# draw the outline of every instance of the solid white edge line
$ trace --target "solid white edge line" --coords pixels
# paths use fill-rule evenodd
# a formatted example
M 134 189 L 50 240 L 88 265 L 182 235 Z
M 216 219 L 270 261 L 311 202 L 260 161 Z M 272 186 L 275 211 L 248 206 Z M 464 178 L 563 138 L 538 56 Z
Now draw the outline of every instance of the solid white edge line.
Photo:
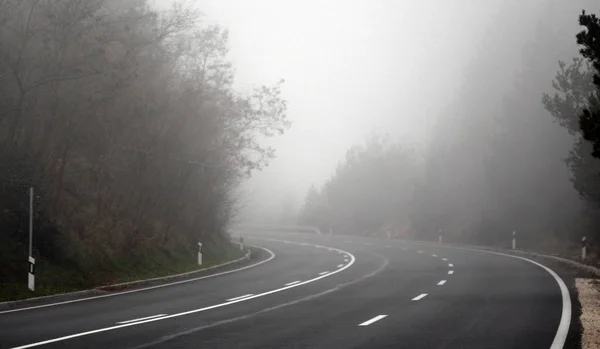
M 571 304 L 570 295 L 567 287 L 563 280 L 551 269 L 541 264 L 531 260 L 525 259 L 533 263 L 542 268 L 552 275 L 558 284 L 561 292 L 563 306 L 562 307 L 561 319 L 559 325 L 558 329 L 550 349 L 558 349 L 563 348 L 567 337 L 570 325 L 571 315 Z
M 157 314 L 159 315 L 155 315 L 141 318 L 129 320 L 117 322 L 117 324 L 124 324 L 129 323 L 136 322 L 144 320 L 165 316 L 168 314 Z
M 497 252 L 469 249 L 475 251 L 480 251 L 523 260 L 531 263 L 543 269 L 553 277 L 557 283 L 561 292 L 562 302 L 561 318 L 559 324 L 556 334 L 552 343 L 550 349 L 562 349 L 566 341 L 570 325 L 571 316 L 572 312 L 570 295 L 566 285 L 559 275 L 554 272 L 553 270 L 542 264 L 527 258 Z
M 227 301 L 233 301 L 249 297 L 250 296 L 255 295 L 253 294 L 248 294 L 244 295 L 228 299 L 225 300 Z
M 447 274 L 451 275 L 455 272 L 452 270 L 451 270 L 447 272 L 449 273 Z
M 289 283 L 287 283 L 283 286 L 288 286 L 296 284 L 301 282 L 299 279 L 298 281 L 294 281 Z
M 84 298 L 47 304 L 28 307 L 9 310 L 0 311 L 0 314 L 10 313 L 42 308 L 85 301 L 116 296 L 155 289 L 201 280 L 245 270 L 265 263 L 275 258 L 275 254 L 270 250 L 263 247 L 246 244 L 248 246 L 262 249 L 270 254 L 269 258 L 250 265 L 235 269 L 218 273 L 195 278 L 178 281 L 164 284 L 115 293 Z
M 214 305 L 169 315 L 164 316 L 159 318 L 155 318 L 131 323 L 117 325 L 60 337 L 38 342 L 11 348 L 14 349 L 23 349 L 30 348 L 63 341 L 74 338 L 81 337 L 93 334 L 115 330 L 121 328 L 157 321 L 184 316 L 226 306 L 276 293 L 310 283 L 338 273 L 344 271 L 354 264 L 356 259 L 352 254 L 346 252 L 352 260 L 344 267 L 324 275 L 313 278 L 294 285 L 287 286 L 258 294 L 245 298 L 233 301 L 223 303 L 219 303 Z M 276 241 L 281 242 L 285 240 L 262 239 L 266 241 Z M 297 243 L 291 241 L 289 243 Z M 312 246 L 320 246 L 316 244 Z
M 436 284 L 440 286 L 443 285 L 448 281 L 446 280 L 442 280 Z
M 317 275 L 324 275 L 330 272 L 328 271 L 323 271 L 325 272 L 321 272 Z
M 492 254 L 526 261 L 535 265 L 543 269 L 547 272 L 554 278 L 560 289 L 562 301 L 561 318 L 553 341 L 551 345 L 550 349 L 562 349 L 566 341 L 570 325 L 572 313 L 570 294 L 568 289 L 561 277 L 548 267 L 542 264 L 527 258 L 504 253 L 471 248 L 455 246 L 444 246 L 444 248 L 450 248 Z M 452 274 L 452 270 L 447 273 Z
M 379 315 L 371 319 L 359 324 L 358 326 L 367 326 L 384 318 L 388 316 L 386 315 Z
M 429 294 L 424 293 L 422 294 L 421 294 L 418 296 L 412 299 L 412 301 L 417 301 L 422 299 L 424 298 Z

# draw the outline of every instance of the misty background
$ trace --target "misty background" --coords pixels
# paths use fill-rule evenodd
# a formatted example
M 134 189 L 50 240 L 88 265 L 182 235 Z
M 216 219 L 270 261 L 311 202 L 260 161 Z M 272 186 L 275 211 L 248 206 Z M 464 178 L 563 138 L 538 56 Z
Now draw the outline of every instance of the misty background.
M 293 126 L 286 135 L 270 142 L 277 151 L 277 156 L 266 169 L 253 175 L 244 187 L 247 202 L 241 220 L 275 222 L 302 208 L 307 189 L 313 184 L 320 187 L 330 178 L 350 147 L 374 135 L 388 135 L 394 141 L 415 149 L 430 164 L 436 156 L 443 157 L 438 173 L 451 183 L 441 197 L 456 206 L 471 205 L 473 210 L 464 207 L 467 216 L 481 216 L 485 210 L 503 210 L 503 228 L 552 231 L 571 230 L 586 223 L 585 206 L 571 182 L 572 175 L 564 161 L 569 155 L 574 139 L 545 109 L 541 101 L 543 92 L 552 93 L 552 82 L 560 60 L 568 62 L 579 53 L 573 36 L 578 30 L 577 16 L 582 9 L 595 10 L 593 1 L 346 1 L 342 2 L 242 1 L 204 1 L 197 3 L 208 19 L 229 28 L 231 40 L 231 57 L 237 68 L 237 83 L 244 88 L 251 81 L 269 81 L 281 76 L 287 80 L 283 91 L 289 103 L 288 115 Z M 491 188 L 488 165 L 481 162 L 493 155 L 495 159 L 493 172 L 504 180 L 501 188 Z M 496 194 L 508 192 L 515 195 L 501 203 Z
M 6 243 L 0 246 L 0 300 L 26 297 L 21 288 L 22 261 L 28 257 L 29 189 L 35 189 L 33 220 L 35 234 L 32 253 L 39 261 L 40 295 L 137 278 L 183 272 L 197 268 L 193 258 L 199 241 L 205 243 L 207 266 L 238 257 L 239 251 L 230 242 L 230 228 L 239 223 L 315 226 L 324 232 L 432 240 L 442 232 L 448 241 L 503 246 L 515 231 L 523 248 L 554 250 L 578 245 L 582 235 L 596 241 L 600 215 L 599 159 L 592 155 L 591 137 L 580 129 L 580 116 L 596 87 L 592 84 L 594 69 L 580 54 L 575 35 L 582 30 L 578 22 L 582 9 L 596 14 L 600 8 L 594 1 L 481 1 L 477 0 L 429 1 L 133 0 L 0 0 L 0 233 Z
M 242 220 L 277 221 L 283 208 L 291 205 L 297 210 L 302 204 L 306 191 L 311 184 L 321 185 L 331 175 L 349 147 L 374 134 L 384 133 L 424 151 L 428 147 L 435 123 L 459 95 L 465 70 L 477 54 L 477 46 L 490 22 L 489 16 L 497 16 L 500 3 L 469 1 L 440 2 L 380 1 L 321 2 L 267 1 L 202 1 L 197 3 L 209 21 L 216 21 L 229 29 L 231 41 L 231 57 L 237 68 L 237 83 L 243 87 L 250 81 L 268 81 L 282 76 L 286 81 L 284 91 L 289 104 L 288 116 L 293 126 L 285 136 L 271 142 L 278 155 L 264 171 L 255 174 L 245 187 L 247 205 Z

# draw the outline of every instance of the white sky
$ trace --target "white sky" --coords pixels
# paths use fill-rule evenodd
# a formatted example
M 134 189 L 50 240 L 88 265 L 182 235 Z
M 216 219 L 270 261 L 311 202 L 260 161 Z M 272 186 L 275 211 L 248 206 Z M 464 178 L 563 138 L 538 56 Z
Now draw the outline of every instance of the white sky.
M 206 15 L 207 22 L 218 24 L 230 30 L 230 57 L 236 69 L 236 83 L 241 91 L 260 84 L 270 84 L 281 78 L 285 79 L 284 96 L 289 102 L 289 117 L 293 126 L 284 136 L 270 141 L 277 151 L 277 157 L 268 168 L 254 175 L 247 186 L 252 194 L 250 204 L 280 205 L 282 196 L 289 193 L 301 202 L 310 183 L 320 185 L 332 174 L 348 148 L 374 133 L 389 133 L 393 138 L 424 146 L 435 121 L 446 109 L 460 87 L 463 70 L 475 56 L 476 45 L 490 20 L 498 10 L 498 1 L 476 0 L 375 0 L 356 1 L 348 0 L 297 1 L 291 0 L 196 0 L 196 4 Z

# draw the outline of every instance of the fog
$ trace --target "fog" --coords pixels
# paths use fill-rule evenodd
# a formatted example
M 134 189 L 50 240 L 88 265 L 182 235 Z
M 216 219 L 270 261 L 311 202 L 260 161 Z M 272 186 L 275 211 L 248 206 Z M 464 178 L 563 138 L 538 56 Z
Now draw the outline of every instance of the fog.
M 286 81 L 284 91 L 289 104 L 288 114 L 293 126 L 284 136 L 272 141 L 278 156 L 266 169 L 253 175 L 246 188 L 252 208 L 264 207 L 264 214 L 278 215 L 277 208 L 287 196 L 291 196 L 297 206 L 301 203 L 308 187 L 313 183 L 320 185 L 331 175 L 349 147 L 372 134 L 388 133 L 394 138 L 413 143 L 420 148 L 427 146 L 433 125 L 458 95 L 466 68 L 477 54 L 476 42 L 480 41 L 491 22 L 488 17 L 497 15 L 500 5 L 475 1 L 327 1 L 274 1 L 202 1 L 198 4 L 208 19 L 226 27 L 230 33 L 231 58 L 237 68 L 237 84 L 242 87 L 258 83 L 267 83 L 283 77 Z
M 600 207 L 599 160 L 593 156 L 590 135 L 583 132 L 578 119 L 594 91 L 590 61 L 582 59 L 575 35 L 583 28 L 577 23 L 582 9 L 597 13 L 600 8 L 594 1 L 539 1 L 471 0 L 403 1 L 161 0 L 67 0 L 63 1 L 0 0 L 0 209 L 0 226 L 8 242 L 1 255 L 16 262 L 26 241 L 28 189 L 36 189 L 35 223 L 43 231 L 39 254 L 64 265 L 106 264 L 138 250 L 140 260 L 153 253 L 164 253 L 167 258 L 196 249 L 198 240 L 214 244 L 213 250 L 228 249 L 228 230 L 236 221 L 309 226 L 338 234 L 389 235 L 430 240 L 443 231 L 453 241 L 502 245 L 514 231 L 523 236 L 525 243 L 558 246 L 577 242 L 584 235 L 596 235 Z
M 559 312 L 540 324 L 539 343 L 549 343 L 548 328 L 561 318 L 552 347 L 569 338 L 579 343 L 577 326 L 569 328 L 569 290 L 593 283 L 548 260 L 548 267 L 528 266 L 449 250 L 468 246 L 509 256 L 534 253 L 600 266 L 600 16 L 599 0 L 0 0 L 0 266 L 0 308 L 12 313 L 34 303 L 12 301 L 67 292 L 59 298 L 43 298 L 38 304 L 107 293 L 102 297 L 190 281 L 185 287 L 162 288 L 148 299 L 145 291 L 125 315 L 120 297 L 113 297 L 116 325 L 89 332 L 84 321 L 74 335 L 63 336 L 73 319 L 49 328 L 30 323 L 44 335 L 34 346 L 227 306 L 321 280 L 357 264 L 351 270 L 317 286 L 297 288 L 296 300 L 272 307 L 278 299 L 265 298 L 265 311 L 319 297 L 369 278 L 365 294 L 350 286 L 350 293 L 362 299 L 374 294 L 415 301 L 440 303 L 411 286 L 401 298 L 386 285 L 389 273 L 400 273 L 408 284 L 446 263 L 448 276 L 432 287 L 462 287 L 450 275 L 457 271 L 470 296 L 483 291 L 479 310 L 460 312 L 455 328 L 469 336 L 457 337 L 451 328 L 430 342 L 475 345 L 471 319 L 487 311 L 492 322 L 477 325 L 483 332 L 506 314 L 507 299 L 521 307 L 526 295 L 536 299 L 524 318 L 532 320 L 554 308 Z M 206 340 L 225 346 L 219 339 L 194 336 L 206 326 L 176 334 L 171 322 L 159 332 L 133 338 L 144 346 L 175 340 Z M 283 332 L 271 343 L 280 344 L 288 337 L 306 345 L 319 337 L 303 336 L 316 325 L 300 311 L 300 332 Z M 389 316 L 351 312 L 364 318 L 361 328 Z M 230 326 L 232 343 L 242 339 L 241 323 Z M 201 293 L 201 302 L 216 305 L 188 311 Z M 17 346 L 28 329 L 19 328 L 11 339 Z M 153 298 L 178 301 L 171 306 L 149 301 Z M 512 323 L 508 328 L 520 339 L 523 329 Z M 498 313 L 487 305 L 492 297 L 499 301 Z M 263 337 L 249 334 L 249 344 L 262 342 Z M 15 313 L 15 327 L 23 323 L 22 313 Z M 427 336 L 431 322 L 420 319 Z M 380 279 L 382 293 L 371 286 Z M 257 266 L 251 277 L 242 271 Z M 236 316 L 229 309 L 217 316 Z M 391 312 L 389 321 L 402 321 Z M 419 269 L 421 256 L 429 261 Z M 230 323 L 251 315 L 224 320 Z
M 276 157 L 265 170 L 255 173 L 245 186 L 246 208 L 244 219 L 269 221 L 278 220 L 282 207 L 291 203 L 298 209 L 302 206 L 307 188 L 312 184 L 320 187 L 332 175 L 350 147 L 375 134 L 389 134 L 393 140 L 413 146 L 425 157 L 445 137 L 450 143 L 460 139 L 470 149 L 477 149 L 496 132 L 496 119 L 511 114 L 514 129 L 505 134 L 507 144 L 518 142 L 520 149 L 507 166 L 513 168 L 530 163 L 534 159 L 544 162 L 544 169 L 517 168 L 511 176 L 535 177 L 537 181 L 546 181 L 554 194 L 551 200 L 541 199 L 539 205 L 549 205 L 562 216 L 561 222 L 577 219 L 581 205 L 569 180 L 570 173 L 563 161 L 570 150 L 572 139 L 542 108 L 541 94 L 550 91 L 558 60 L 569 60 L 578 54 L 574 36 L 578 30 L 577 17 L 583 7 L 594 11 L 593 1 L 465 1 L 358 1 L 298 2 L 274 1 L 202 1 L 197 3 L 208 19 L 226 27 L 230 33 L 230 57 L 237 68 L 236 84 L 242 88 L 285 78 L 284 94 L 289 103 L 288 116 L 292 123 L 291 129 L 283 136 L 269 141 L 276 150 Z M 457 167 L 476 182 L 483 179 L 473 154 L 454 154 L 447 161 L 465 164 Z M 455 195 L 476 197 L 490 194 L 475 186 Z M 548 209 L 539 214 L 553 215 Z M 467 138 L 479 134 L 480 140 Z

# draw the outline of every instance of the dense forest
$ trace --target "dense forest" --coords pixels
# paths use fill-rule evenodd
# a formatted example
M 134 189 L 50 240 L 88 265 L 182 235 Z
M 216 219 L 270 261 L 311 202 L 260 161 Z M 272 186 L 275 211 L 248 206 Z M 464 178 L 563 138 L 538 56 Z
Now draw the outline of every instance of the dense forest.
M 447 241 L 508 247 L 513 231 L 517 233 L 521 247 L 540 249 L 568 249 L 585 236 L 595 244 L 600 241 L 600 94 L 600 31 L 597 17 L 584 13 L 579 16 L 566 17 L 576 4 L 553 1 L 541 6 L 523 7 L 518 16 L 509 5 L 494 18 L 484 41 L 477 43 L 480 55 L 468 68 L 464 82 L 459 85 L 460 96 L 439 120 L 423 156 L 415 156 L 406 143 L 368 139 L 365 144 L 351 149 L 338 169 L 322 187 L 312 187 L 308 192 L 298 220 L 300 224 L 313 225 L 342 234 L 386 235 L 389 230 L 394 236 L 436 241 L 440 230 Z M 529 22 L 532 30 L 525 35 L 516 31 L 514 23 Z M 499 59 L 512 70 L 506 71 L 494 64 Z M 519 37 L 521 46 L 507 44 Z M 589 9 L 598 9 L 588 0 Z
M 34 254 L 41 269 L 66 270 L 77 274 L 66 279 L 70 282 L 96 283 L 111 281 L 115 270 L 127 263 L 134 264 L 152 254 L 152 260 L 168 264 L 182 258 L 194 263 L 196 242 L 201 241 L 208 245 L 207 252 L 215 260 L 228 249 L 227 227 L 238 206 L 236 190 L 240 182 L 253 171 L 261 169 L 274 156 L 273 149 L 261 145 L 260 139 L 284 132 L 289 125 L 286 116 L 286 101 L 281 98 L 281 81 L 246 94 L 237 93 L 233 88 L 234 70 L 228 59 L 228 32 L 220 27 L 203 25 L 200 11 L 180 5 L 158 12 L 144 0 L 5 0 L 0 2 L 0 231 L 2 237 L 0 247 L 0 280 L 6 289 L 13 282 L 25 286 L 28 234 L 28 189 L 34 187 Z M 99 278 L 99 271 L 108 271 L 105 279 Z

